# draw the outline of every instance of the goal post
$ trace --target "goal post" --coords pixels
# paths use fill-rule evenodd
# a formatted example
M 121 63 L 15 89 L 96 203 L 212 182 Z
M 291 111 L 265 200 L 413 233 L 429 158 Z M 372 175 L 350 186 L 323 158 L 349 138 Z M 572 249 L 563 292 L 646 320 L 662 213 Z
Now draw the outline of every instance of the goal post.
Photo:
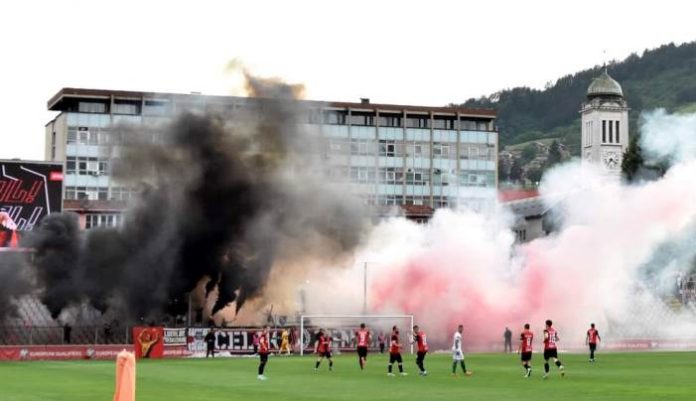
M 409 314 L 399 315 L 300 315 L 300 355 L 304 355 L 306 345 L 311 346 L 312 335 L 309 330 L 322 328 L 327 329 L 332 332 L 332 337 L 339 336 L 339 340 L 343 344 L 350 343 L 353 350 L 355 347 L 352 343 L 354 333 L 358 328 L 361 323 L 365 323 L 370 331 L 372 344 L 376 343 L 378 330 L 385 334 L 387 341 L 387 348 L 390 336 L 388 334 L 392 326 L 397 325 L 402 329 L 402 342 L 404 333 L 408 336 L 411 332 L 414 325 L 414 316 Z M 414 354 L 414 346 L 412 341 L 407 337 L 408 342 L 410 345 L 410 353 Z M 408 324 L 407 330 L 403 329 L 403 324 Z

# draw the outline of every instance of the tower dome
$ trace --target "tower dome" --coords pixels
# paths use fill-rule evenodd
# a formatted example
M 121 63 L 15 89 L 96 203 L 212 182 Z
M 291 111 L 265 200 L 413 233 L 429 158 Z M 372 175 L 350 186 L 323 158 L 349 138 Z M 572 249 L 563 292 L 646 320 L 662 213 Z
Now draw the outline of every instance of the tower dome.
M 619 97 L 623 98 L 623 92 L 620 84 L 609 75 L 605 67 L 602 72 L 598 77 L 594 78 L 587 91 L 587 97 L 591 98 L 603 96 Z

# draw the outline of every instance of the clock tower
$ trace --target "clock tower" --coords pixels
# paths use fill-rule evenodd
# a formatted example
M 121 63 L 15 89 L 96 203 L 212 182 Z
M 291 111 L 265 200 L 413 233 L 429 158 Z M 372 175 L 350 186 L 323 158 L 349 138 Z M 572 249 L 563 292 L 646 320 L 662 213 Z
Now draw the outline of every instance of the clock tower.
M 586 100 L 582 105 L 580 112 L 581 116 L 581 154 L 583 163 L 590 163 L 599 166 L 605 174 L 619 178 L 621 174 L 621 166 L 623 155 L 629 143 L 628 116 L 629 109 L 623 95 L 622 89 L 619 83 L 609 76 L 608 72 L 605 67 L 600 75 L 594 78 L 587 91 Z

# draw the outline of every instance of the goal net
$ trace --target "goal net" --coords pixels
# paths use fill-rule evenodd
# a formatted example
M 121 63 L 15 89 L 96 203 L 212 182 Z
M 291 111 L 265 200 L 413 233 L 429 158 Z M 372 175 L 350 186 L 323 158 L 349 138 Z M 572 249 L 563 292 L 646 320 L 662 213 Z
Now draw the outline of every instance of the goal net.
M 399 330 L 400 341 L 404 346 L 404 350 L 409 350 L 413 354 L 413 346 L 410 336 L 414 323 L 413 315 L 302 315 L 300 321 L 300 355 L 307 353 L 312 353 L 318 330 L 322 329 L 332 337 L 332 350 L 338 353 L 356 351 L 357 347 L 355 333 L 363 322 L 370 333 L 370 342 L 369 351 L 374 352 L 388 352 L 392 327 L 397 326 Z M 381 350 L 380 339 L 382 337 L 384 346 Z

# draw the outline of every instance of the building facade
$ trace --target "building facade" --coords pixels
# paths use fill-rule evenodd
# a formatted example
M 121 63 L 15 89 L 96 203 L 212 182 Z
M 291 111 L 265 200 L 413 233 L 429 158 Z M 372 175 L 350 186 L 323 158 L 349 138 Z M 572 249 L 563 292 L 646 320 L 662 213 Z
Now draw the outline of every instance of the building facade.
M 587 91 L 587 100 L 583 103 L 580 111 L 582 135 L 581 140 L 582 161 L 599 166 L 605 174 L 618 178 L 621 174 L 621 166 L 623 155 L 629 144 L 629 133 L 628 106 L 623 96 L 623 92 L 619 83 L 610 77 L 605 67 L 600 76 L 593 80 Z
M 318 130 L 327 167 L 326 180 L 338 184 L 378 211 L 390 206 L 407 205 L 435 208 L 466 206 L 477 210 L 496 201 L 498 134 L 495 128 L 495 112 L 491 110 L 382 104 L 374 104 L 363 98 L 360 103 L 302 101 L 308 111 L 305 121 L 298 121 L 309 129 Z M 48 109 L 59 113 L 46 126 L 46 160 L 65 163 L 64 210 L 79 212 L 84 228 L 119 225 L 121 218 L 121 211 L 135 194 L 134 189 L 115 182 L 110 176 L 110 148 L 113 144 L 112 127 L 119 124 L 144 125 L 166 123 L 183 110 L 226 111 L 229 116 L 265 101 L 253 98 L 64 88 L 49 100 Z

